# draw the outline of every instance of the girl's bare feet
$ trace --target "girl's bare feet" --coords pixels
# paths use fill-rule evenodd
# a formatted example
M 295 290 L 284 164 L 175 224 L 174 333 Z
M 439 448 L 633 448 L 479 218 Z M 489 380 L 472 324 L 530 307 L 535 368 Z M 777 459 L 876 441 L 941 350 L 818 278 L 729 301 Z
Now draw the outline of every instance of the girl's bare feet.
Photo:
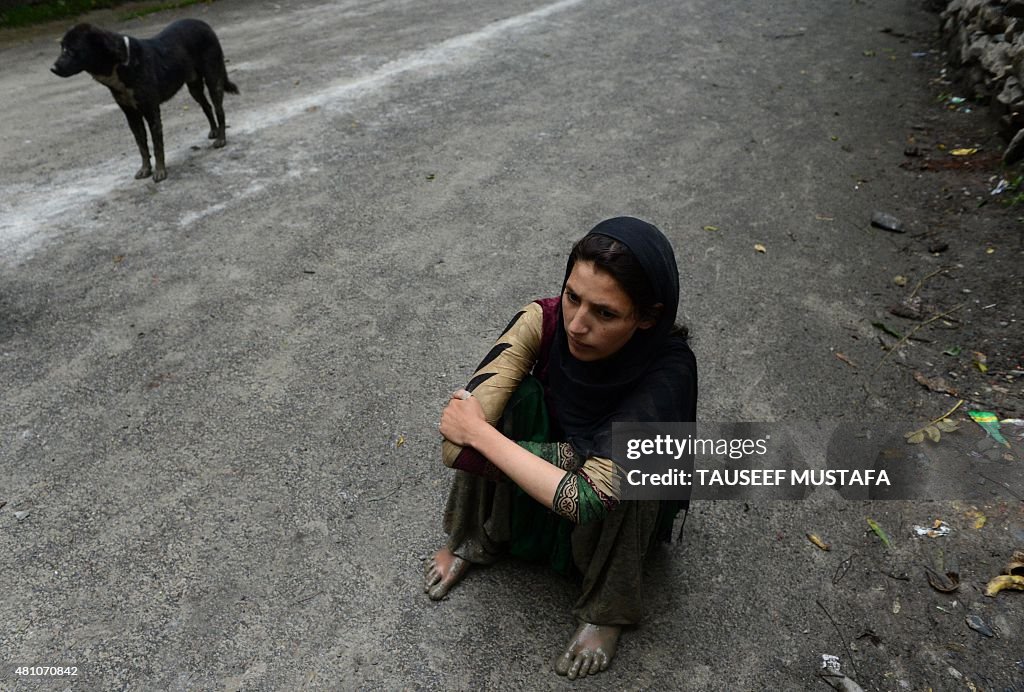
M 576 631 L 566 650 L 556 663 L 556 672 L 571 679 L 593 675 L 606 670 L 616 651 L 617 642 L 622 629 L 618 626 L 601 626 L 583 622 Z
M 426 563 L 424 581 L 424 592 L 433 600 L 442 600 L 454 585 L 460 581 L 471 564 L 453 553 L 449 548 L 443 547 Z

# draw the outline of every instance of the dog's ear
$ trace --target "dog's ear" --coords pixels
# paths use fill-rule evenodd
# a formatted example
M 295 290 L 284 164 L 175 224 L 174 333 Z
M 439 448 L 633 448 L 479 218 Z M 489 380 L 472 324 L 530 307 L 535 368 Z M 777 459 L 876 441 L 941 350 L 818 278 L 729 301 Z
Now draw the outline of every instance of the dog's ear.
M 107 31 L 97 29 L 90 33 L 93 39 L 101 50 L 112 58 L 117 64 L 124 64 L 128 58 L 127 47 L 122 37 Z

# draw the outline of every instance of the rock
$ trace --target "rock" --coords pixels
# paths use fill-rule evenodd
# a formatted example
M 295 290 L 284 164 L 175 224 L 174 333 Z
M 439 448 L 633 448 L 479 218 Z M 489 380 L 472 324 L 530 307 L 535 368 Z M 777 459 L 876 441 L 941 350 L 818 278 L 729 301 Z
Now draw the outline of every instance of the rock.
M 1014 137 L 1004 152 L 1003 157 L 1003 163 L 1007 165 L 1011 165 L 1024 158 L 1024 128 L 1021 128 Z
M 876 211 L 872 216 L 871 221 L 871 225 L 882 229 L 894 232 L 901 233 L 905 232 L 903 225 L 895 216 L 884 212 Z
M 969 627 L 986 637 L 994 637 L 995 633 L 987 623 L 977 614 L 968 614 L 965 619 Z

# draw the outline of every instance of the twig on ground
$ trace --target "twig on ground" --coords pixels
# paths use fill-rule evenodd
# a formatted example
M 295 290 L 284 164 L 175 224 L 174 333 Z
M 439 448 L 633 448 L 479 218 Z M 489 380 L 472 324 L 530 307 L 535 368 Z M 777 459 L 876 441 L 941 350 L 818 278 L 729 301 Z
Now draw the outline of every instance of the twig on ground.
M 916 326 L 909 332 L 900 338 L 900 340 L 889 349 L 870 374 L 873 376 L 890 355 L 906 342 L 918 331 L 929 324 L 937 320 L 947 316 L 963 307 L 966 303 L 961 303 L 947 311 L 934 315 L 927 320 Z
M 398 492 L 401 488 L 401 484 L 400 484 L 390 492 L 382 496 L 367 499 L 367 502 L 374 502 L 386 499 L 392 496 Z
M 829 612 L 821 602 L 816 599 L 816 603 L 825 614 L 835 629 L 840 639 L 843 646 L 843 650 L 845 654 L 849 654 L 849 648 L 837 624 Z M 859 679 L 859 673 L 856 667 L 856 663 L 851 656 L 850 661 L 853 668 L 855 679 Z
M 946 271 L 947 267 L 943 267 L 927 275 L 920 280 L 907 299 L 907 300 L 911 300 L 923 286 L 926 281 L 936 275 L 944 271 Z

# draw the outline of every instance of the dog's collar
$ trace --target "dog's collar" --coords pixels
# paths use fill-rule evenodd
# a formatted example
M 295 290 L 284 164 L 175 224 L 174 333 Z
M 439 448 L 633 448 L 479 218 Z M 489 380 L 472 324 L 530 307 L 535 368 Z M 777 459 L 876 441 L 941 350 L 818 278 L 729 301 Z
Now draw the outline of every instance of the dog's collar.
M 126 58 L 123 64 L 127 66 L 130 62 L 130 41 L 128 36 L 123 36 L 123 38 L 126 50 Z

